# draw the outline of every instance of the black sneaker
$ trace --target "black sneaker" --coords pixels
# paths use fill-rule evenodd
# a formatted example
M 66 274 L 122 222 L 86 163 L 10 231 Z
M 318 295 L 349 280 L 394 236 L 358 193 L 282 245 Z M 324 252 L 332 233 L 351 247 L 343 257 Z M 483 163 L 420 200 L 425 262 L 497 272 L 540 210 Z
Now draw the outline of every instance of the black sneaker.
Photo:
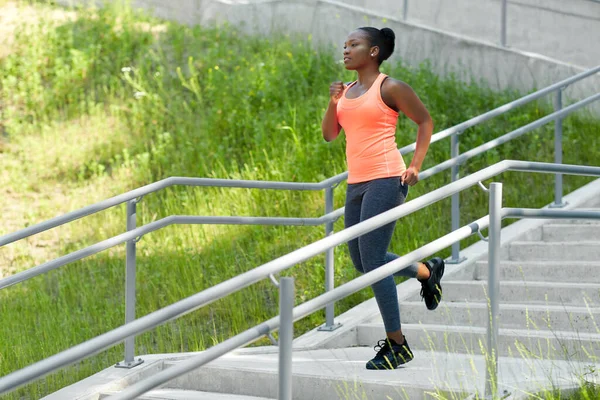
M 441 301 L 442 295 L 441 279 L 444 273 L 445 265 L 444 261 L 441 258 L 437 257 L 425 262 L 424 263 L 430 271 L 430 277 L 424 281 L 420 281 L 422 285 L 422 288 L 420 293 L 425 302 L 427 309 L 431 310 L 435 310 Z
M 367 369 L 376 370 L 390 370 L 395 369 L 400 365 L 407 363 L 413 359 L 413 354 L 409 347 L 405 337 L 403 345 L 398 345 L 394 340 L 387 338 L 378 341 L 378 343 L 374 348 L 377 352 L 376 356 L 371 360 L 367 362 L 366 367 Z

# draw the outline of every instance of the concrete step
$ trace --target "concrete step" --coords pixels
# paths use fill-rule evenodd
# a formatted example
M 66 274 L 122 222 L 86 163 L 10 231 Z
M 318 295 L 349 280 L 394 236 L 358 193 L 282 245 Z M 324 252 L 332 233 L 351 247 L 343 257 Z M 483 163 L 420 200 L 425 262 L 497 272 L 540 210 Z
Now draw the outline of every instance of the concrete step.
M 510 329 L 500 328 L 498 338 L 498 352 L 500 356 L 508 356 L 529 359 L 562 359 L 583 362 L 596 362 L 600 354 L 600 334 L 580 333 L 542 330 Z M 487 343 L 487 337 L 486 328 L 467 326 L 421 324 L 406 324 L 402 323 L 402 330 L 411 348 L 415 350 L 467 354 L 474 356 L 484 356 Z M 369 323 L 360 325 L 357 330 L 358 345 L 364 346 L 373 345 L 385 336 L 383 323 Z
M 574 306 L 595 305 L 600 306 L 600 284 L 592 283 L 567 283 L 506 281 L 500 283 L 500 303 L 528 304 L 569 305 Z M 488 301 L 487 290 L 487 281 L 442 281 L 443 295 L 443 302 L 457 302 L 484 303 Z M 417 293 L 406 300 L 410 301 L 421 301 L 420 295 Z
M 600 224 L 548 224 L 543 226 L 543 236 L 542 234 L 543 241 L 550 242 L 566 242 L 589 241 L 593 241 L 600 242 Z
M 523 304 L 500 304 L 500 327 L 516 329 L 538 329 L 594 333 L 600 333 L 600 328 L 596 323 L 600 323 L 600 308 L 575 307 L 570 306 L 535 305 Z M 487 327 L 489 316 L 487 303 L 444 302 L 433 312 L 426 310 L 423 302 L 401 302 L 400 307 L 402 323 L 417 324 L 461 325 Z M 378 317 L 372 321 L 380 322 L 382 318 Z
M 461 398 L 481 384 L 479 377 L 469 382 L 464 380 L 465 375 L 455 372 L 469 367 L 469 360 L 464 356 L 443 354 L 420 353 L 416 359 L 404 368 L 393 371 L 372 371 L 365 368 L 365 363 L 375 355 L 372 346 L 322 350 L 294 351 L 292 365 L 292 391 L 294 400 L 349 399 L 431 399 L 426 393 L 439 389 Z M 166 385 L 189 391 L 199 390 L 228 393 L 235 393 L 268 398 L 278 398 L 278 353 L 247 355 L 226 355 L 186 375 L 171 381 Z M 433 357 L 446 363 L 451 362 L 454 367 L 451 371 L 439 370 L 432 361 Z M 437 389 L 429 376 L 445 373 L 448 380 L 437 382 Z M 483 358 L 475 363 L 483 365 Z M 166 363 L 176 365 L 178 361 Z
M 335 349 L 296 350 L 293 353 L 292 368 L 293 372 L 292 383 L 293 400 L 397 399 L 402 400 L 430 400 L 434 398 L 466 398 L 468 393 L 483 392 L 485 379 L 485 358 L 480 355 L 425 351 L 414 349 L 414 360 L 393 371 L 374 371 L 365 369 L 365 363 L 375 355 L 372 342 L 366 347 L 350 347 Z M 276 398 L 278 385 L 278 352 L 246 354 L 228 354 L 184 376 L 169 382 L 169 386 L 187 390 L 200 390 L 218 392 L 241 393 L 248 395 Z M 500 356 L 498 366 L 503 385 L 533 391 L 531 383 L 552 382 L 583 369 L 587 366 L 573 361 L 530 359 L 508 359 Z
M 600 221 L 595 219 L 548 219 L 545 224 L 559 224 L 580 225 L 600 225 Z M 600 208 L 579 208 L 576 210 L 583 211 L 600 211 Z
M 600 262 L 588 262 L 566 263 L 562 261 L 501 261 L 500 268 L 500 277 L 502 281 L 516 281 L 561 282 L 582 283 L 580 282 L 593 283 L 600 283 Z M 487 280 L 488 274 L 488 261 L 481 261 L 476 263 L 475 279 L 480 280 Z
M 521 242 L 517 241 L 510 244 L 508 254 L 509 260 L 520 261 L 600 261 L 600 241 L 557 242 L 556 243 L 538 242 Z
M 156 389 L 136 398 L 139 400 L 272 400 L 272 398 L 238 395 L 223 393 L 212 393 L 192 390 L 172 389 Z M 111 396 L 119 392 L 105 392 L 100 395 L 99 399 L 110 399 Z

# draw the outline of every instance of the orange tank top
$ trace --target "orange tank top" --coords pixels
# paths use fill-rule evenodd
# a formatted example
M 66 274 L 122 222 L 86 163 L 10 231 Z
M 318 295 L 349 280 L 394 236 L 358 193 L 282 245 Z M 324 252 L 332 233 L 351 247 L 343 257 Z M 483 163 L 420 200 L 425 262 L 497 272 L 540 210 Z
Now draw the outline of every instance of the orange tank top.
M 400 176 L 406 169 L 405 163 L 396 145 L 395 135 L 398 113 L 386 105 L 381 97 L 381 85 L 387 75 L 381 73 L 366 93 L 357 98 L 351 99 L 345 97 L 349 88 L 356 84 L 356 81 L 347 86 L 337 104 L 337 118 L 346 135 L 346 154 L 349 174 L 348 183 L 358 183 L 381 178 Z

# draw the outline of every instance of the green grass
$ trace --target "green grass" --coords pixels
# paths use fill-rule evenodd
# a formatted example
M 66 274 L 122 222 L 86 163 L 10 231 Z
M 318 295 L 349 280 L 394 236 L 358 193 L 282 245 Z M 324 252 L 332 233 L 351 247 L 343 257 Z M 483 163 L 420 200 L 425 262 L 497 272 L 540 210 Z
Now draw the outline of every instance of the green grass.
M 125 7 L 114 5 L 101 10 L 79 9 L 77 19 L 54 21 L 45 18 L 19 29 L 12 53 L 0 61 L 0 159 L 4 169 L 0 179 L 9 207 L 0 229 L 2 235 L 169 176 L 179 176 L 316 182 L 345 171 L 343 138 L 329 144 L 321 139 L 320 121 L 328 100 L 328 84 L 334 79 L 353 79 L 337 62 L 338 55 L 311 42 L 310 38 L 281 35 L 275 38 L 244 36 L 233 28 L 189 27 L 148 17 Z M 124 245 L 0 291 L 0 375 L 4 375 L 121 325 L 124 320 Z M 323 237 L 324 227 L 267 227 L 173 226 L 145 236 L 138 244 L 137 313 L 140 317 Z M 201 350 L 277 314 L 277 289 L 266 280 L 142 335 L 136 340 L 136 354 Z M 138 226 L 172 214 L 199 215 L 321 216 L 324 207 L 323 193 L 177 187 L 145 197 L 138 206 Z M 414 69 L 400 63 L 385 66 L 385 72 L 409 83 L 429 108 L 438 132 L 521 96 L 515 91 L 494 92 L 482 84 L 465 84 L 450 76 L 443 79 L 431 73 L 426 65 Z M 125 211 L 122 205 L 0 249 L 3 274 L 14 273 L 125 231 Z M 398 225 L 391 250 L 403 255 L 450 231 L 450 203 L 447 199 L 401 220 Z M 474 159 L 460 169 L 463 176 L 503 159 L 553 161 L 553 126 L 549 125 Z M 36 399 L 121 360 L 124 348 L 118 346 L 18 390 L 7 398 Z M 597 165 L 599 123 L 581 112 L 564 120 L 564 163 Z M 552 201 L 553 179 L 550 175 L 506 173 L 496 179 L 504 182 L 504 201 L 507 206 L 539 207 Z M 461 149 L 467 150 L 549 113 L 548 104 L 536 102 L 462 134 Z M 285 272 L 296 277 L 297 304 L 321 294 L 324 284 L 323 256 L 317 257 Z M 477 187 L 462 194 L 462 222 L 466 223 L 487 214 L 487 196 Z M 344 246 L 336 250 L 336 286 L 356 276 Z M 440 174 L 410 189 L 411 200 L 449 182 L 449 173 Z M 449 141 L 432 144 L 424 169 L 449 158 Z M 414 142 L 417 127 L 410 121 L 401 117 L 398 129 L 399 146 Z M 368 288 L 337 304 L 339 314 L 372 296 Z M 323 323 L 321 311 L 294 325 L 298 335 Z M 588 182 L 590 178 L 565 177 L 565 193 Z M 343 185 L 336 190 L 336 208 L 343 205 Z M 343 221 L 336 222 L 336 230 L 343 229 Z M 36 4 L 42 13 L 49 7 Z M 464 240 L 463 247 L 478 239 Z
M 531 396 L 529 400 L 595 400 L 600 398 L 600 389 L 598 385 L 583 381 L 579 388 L 571 390 L 551 390 Z

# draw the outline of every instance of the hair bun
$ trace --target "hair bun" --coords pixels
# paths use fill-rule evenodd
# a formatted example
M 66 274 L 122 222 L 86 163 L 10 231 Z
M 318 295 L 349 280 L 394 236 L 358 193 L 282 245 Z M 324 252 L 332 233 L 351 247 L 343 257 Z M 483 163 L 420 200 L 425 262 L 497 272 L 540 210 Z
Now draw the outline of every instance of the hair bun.
M 394 31 L 390 28 L 389 28 L 386 27 L 381 29 L 381 33 L 387 38 L 391 40 L 395 40 L 395 35 Z

